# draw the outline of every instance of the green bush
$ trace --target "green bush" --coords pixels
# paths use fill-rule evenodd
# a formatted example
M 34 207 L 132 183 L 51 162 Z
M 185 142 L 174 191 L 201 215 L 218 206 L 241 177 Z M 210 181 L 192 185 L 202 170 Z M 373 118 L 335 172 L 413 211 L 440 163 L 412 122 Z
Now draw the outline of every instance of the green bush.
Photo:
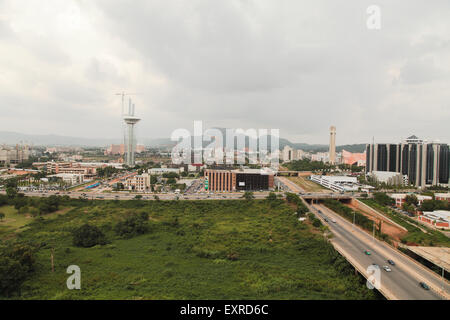
M 345 218 L 349 221 L 353 221 L 353 217 L 355 217 L 355 224 L 356 224 L 367 230 L 372 230 L 374 222 L 362 214 L 357 211 L 355 211 L 336 200 L 332 199 L 327 199 L 324 201 L 324 205 Z
M 8 296 L 19 289 L 31 272 L 34 271 L 35 258 L 34 256 L 35 248 L 25 244 L 15 244 L 17 245 L 2 247 L 0 249 L 0 296 Z
M 148 218 L 148 214 L 144 213 L 140 215 L 135 214 L 126 218 L 125 220 L 117 223 L 114 229 L 115 233 L 119 236 L 125 238 L 131 238 L 137 235 L 144 234 L 148 232 L 148 224 L 147 222 Z
M 395 200 L 387 195 L 386 193 L 380 192 L 376 192 L 373 196 L 374 200 L 379 204 L 385 206 L 393 205 L 395 204 Z
M 106 238 L 102 231 L 97 227 L 89 224 L 85 224 L 73 231 L 73 245 L 80 247 L 92 247 L 96 245 L 103 245 L 107 243 Z
M 61 197 L 60 197 L 53 195 L 47 198 L 41 198 L 38 207 L 40 215 L 41 214 L 46 214 L 54 212 L 58 210 L 61 201 Z

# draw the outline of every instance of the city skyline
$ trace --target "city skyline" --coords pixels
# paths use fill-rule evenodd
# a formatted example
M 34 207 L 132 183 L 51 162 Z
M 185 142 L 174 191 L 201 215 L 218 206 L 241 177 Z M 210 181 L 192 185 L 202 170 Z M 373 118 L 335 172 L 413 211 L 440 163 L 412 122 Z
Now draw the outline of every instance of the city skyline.
M 0 302 L 32 301 L 125 301 L 137 300 L 146 310 L 157 311 L 170 319 L 183 317 L 210 318 L 278 318 L 304 310 L 305 301 L 317 313 L 317 303 L 335 301 L 375 302 L 388 305 L 389 300 L 450 300 L 450 0 L 397 0 L 314 0 L 186 0 L 0 0 Z M 348 305 L 333 304 L 331 313 L 348 312 Z
M 279 128 L 282 137 L 294 142 L 328 144 L 327 130 L 332 123 L 338 129 L 336 145 L 372 142 L 373 135 L 378 142 L 395 142 L 412 134 L 429 139 L 450 140 L 450 134 L 445 124 L 450 122 L 449 93 L 445 90 L 450 84 L 450 48 L 448 37 L 450 24 L 440 16 L 450 5 L 447 1 L 438 1 L 431 7 L 420 1 L 408 2 L 408 13 L 404 11 L 406 4 L 379 1 L 382 17 L 381 30 L 366 29 L 368 1 L 350 1 L 343 4 L 289 2 L 289 6 L 278 6 L 270 2 L 232 1 L 213 5 L 203 1 L 175 6 L 156 1 L 151 3 L 137 2 L 132 7 L 121 1 L 64 1 L 50 1 L 44 4 L 38 1 L 2 1 L 0 5 L 0 67 L 0 96 L 2 100 L 2 130 L 35 134 L 53 134 L 78 137 L 120 137 L 121 101 L 114 93 L 125 91 L 141 93 L 134 98 L 147 125 L 140 125 L 138 137 L 166 138 L 176 128 L 189 128 L 194 120 L 201 119 L 210 127 Z M 164 19 L 154 12 L 163 12 Z

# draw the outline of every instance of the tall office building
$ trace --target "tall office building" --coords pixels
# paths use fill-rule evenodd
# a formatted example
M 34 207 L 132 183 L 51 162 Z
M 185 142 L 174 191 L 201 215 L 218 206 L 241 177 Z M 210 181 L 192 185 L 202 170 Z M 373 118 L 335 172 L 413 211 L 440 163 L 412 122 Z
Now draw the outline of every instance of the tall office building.
M 335 126 L 331 126 L 330 129 L 330 136 L 329 155 L 329 161 L 331 164 L 335 164 L 336 162 L 336 128 Z
M 372 144 L 366 146 L 366 173 L 377 171 L 382 171 L 397 172 L 408 177 L 409 183 L 418 187 L 423 187 L 436 185 L 449 186 L 450 166 L 449 145 L 436 142 L 429 143 L 422 140 L 413 135 L 406 139 L 403 143 L 397 144 Z

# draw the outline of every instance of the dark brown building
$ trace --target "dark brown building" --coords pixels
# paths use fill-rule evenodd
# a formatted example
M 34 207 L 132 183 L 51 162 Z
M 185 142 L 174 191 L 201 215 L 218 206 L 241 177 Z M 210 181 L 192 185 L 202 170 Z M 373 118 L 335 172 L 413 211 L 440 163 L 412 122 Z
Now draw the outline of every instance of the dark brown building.
M 229 170 L 215 170 L 207 169 L 205 172 L 205 177 L 208 181 L 208 191 L 217 192 L 228 192 L 245 190 L 246 191 L 268 190 L 273 188 L 274 184 L 274 175 L 272 172 L 260 169 Z

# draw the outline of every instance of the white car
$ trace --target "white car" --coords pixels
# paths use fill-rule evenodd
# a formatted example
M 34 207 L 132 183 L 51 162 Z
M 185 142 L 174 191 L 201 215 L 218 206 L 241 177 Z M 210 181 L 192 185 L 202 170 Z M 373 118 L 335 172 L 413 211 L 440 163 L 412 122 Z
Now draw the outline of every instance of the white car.
M 383 265 L 383 269 L 387 272 L 391 272 L 392 271 L 389 266 L 385 265 L 384 267 Z
M 334 223 L 336 223 L 336 220 L 333 218 L 330 220 Z

